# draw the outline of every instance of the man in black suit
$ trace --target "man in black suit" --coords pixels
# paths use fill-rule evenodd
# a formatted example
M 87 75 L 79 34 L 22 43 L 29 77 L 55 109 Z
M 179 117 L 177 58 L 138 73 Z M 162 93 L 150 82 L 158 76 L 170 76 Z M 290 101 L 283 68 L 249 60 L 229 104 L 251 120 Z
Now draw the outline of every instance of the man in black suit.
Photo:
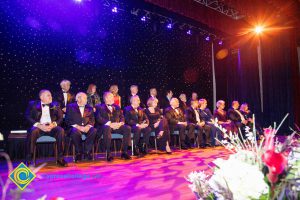
M 181 148 L 183 149 L 187 149 L 189 145 L 190 146 L 191 146 L 190 142 L 194 137 L 194 130 L 190 130 L 190 127 L 187 127 L 187 123 L 185 119 L 185 116 L 183 112 L 179 107 L 179 100 L 176 98 L 172 98 L 170 102 L 171 107 L 166 108 L 165 112 L 165 116 L 167 119 L 169 124 L 170 132 L 172 133 L 176 130 L 180 131 L 179 132 L 179 137 L 181 144 Z M 186 136 L 185 132 L 186 128 L 188 130 L 187 141 L 187 145 L 185 141 L 186 140 Z
M 141 154 L 139 153 L 147 154 L 151 129 L 149 126 L 149 121 L 143 109 L 139 106 L 140 104 L 140 100 L 139 96 L 135 95 L 136 96 L 132 96 L 130 100 L 131 104 L 132 105 L 128 106 L 124 109 L 125 115 L 125 123 L 130 126 L 131 126 L 132 133 L 134 133 L 133 141 L 134 145 L 134 155 L 138 156 Z M 141 133 L 143 133 L 143 138 L 141 141 Z
M 127 105 L 131 105 L 131 101 L 130 103 L 131 97 L 132 97 L 136 95 L 138 95 L 138 86 L 136 85 L 131 85 L 130 88 L 130 95 L 128 96 Z M 139 99 L 140 97 L 140 107 L 145 108 L 146 108 L 146 106 L 142 100 L 140 96 Z
M 131 127 L 124 124 L 125 120 L 122 111 L 119 106 L 114 104 L 114 95 L 110 92 L 105 92 L 103 96 L 104 102 L 105 103 L 96 105 L 96 112 L 95 114 L 97 126 L 97 134 L 99 139 L 103 136 L 105 148 L 107 153 L 106 157 L 108 162 L 114 160 L 110 153 L 112 133 L 119 133 L 123 134 L 123 140 L 122 144 L 123 148 L 122 151 L 121 158 L 127 160 L 132 158 L 127 154 L 128 146 L 130 142 L 131 136 Z
M 172 90 L 168 90 L 167 89 L 166 94 L 160 101 L 160 108 L 164 110 L 163 111 L 170 106 L 170 100 L 172 99 L 173 95 L 173 94 Z
M 247 122 L 244 117 L 238 109 L 239 107 L 240 106 L 238 101 L 233 101 L 232 104 L 231 108 L 228 109 L 227 115 L 228 119 L 232 121 L 237 129 L 241 129 L 243 130 L 245 126 L 246 123 L 247 125 Z
M 62 111 L 59 106 L 57 102 L 52 102 L 52 96 L 49 90 L 41 90 L 39 93 L 40 101 L 31 101 L 25 113 L 26 120 L 31 124 L 31 127 L 28 131 L 27 140 L 27 155 L 26 161 L 28 165 L 30 164 L 34 150 L 35 145 L 38 138 L 42 136 L 47 135 L 51 136 L 55 138 L 57 142 L 58 154 L 58 158 L 57 163 L 61 166 L 68 166 L 63 156 L 63 151 L 64 131 L 59 125 L 61 124 L 63 117 Z
M 82 157 L 82 153 L 84 153 L 87 159 L 92 160 L 93 159 L 91 153 L 96 135 L 96 129 L 93 127 L 95 122 L 94 114 L 93 109 L 90 105 L 87 104 L 87 96 L 84 92 L 79 92 L 76 96 L 76 103 L 68 104 L 66 111 L 66 123 L 69 128 L 69 134 L 75 146 L 75 151 L 76 153 L 75 162 L 81 161 Z M 81 137 L 84 133 L 86 136 L 84 152 L 83 152 L 81 143 L 82 139 Z
M 70 92 L 70 90 L 71 82 L 68 80 L 62 80 L 60 84 L 61 90 L 56 95 L 56 97 L 55 97 L 61 108 L 64 114 L 66 113 L 66 106 L 69 104 L 74 102 L 74 94 Z
M 234 123 L 237 128 L 241 128 L 246 122 L 245 118 L 244 117 L 240 112 L 238 109 L 239 107 L 239 102 L 237 101 L 233 101 L 232 103 L 232 107 L 228 109 L 228 110 L 227 114 L 229 119 L 233 122 L 234 122 Z
M 214 146 L 211 144 L 210 133 L 211 129 L 210 126 L 206 125 L 204 120 L 201 119 L 201 115 L 199 114 L 198 107 L 199 105 L 198 100 L 193 100 L 189 103 L 191 103 L 191 105 L 186 111 L 186 121 L 187 119 L 189 129 L 194 131 L 196 128 L 198 137 L 198 143 L 201 147 L 205 147 L 205 145 L 212 146 Z M 203 143 L 203 132 L 205 133 L 206 139 L 206 143 Z
M 206 122 L 204 123 L 209 126 L 210 126 L 211 130 L 210 136 L 211 140 L 211 143 L 213 146 L 216 145 L 215 137 L 216 139 L 216 137 L 220 140 L 222 140 L 222 132 L 213 124 L 215 123 L 214 118 L 209 108 L 207 108 L 207 100 L 205 99 L 200 99 L 199 102 L 199 111 L 201 119 Z

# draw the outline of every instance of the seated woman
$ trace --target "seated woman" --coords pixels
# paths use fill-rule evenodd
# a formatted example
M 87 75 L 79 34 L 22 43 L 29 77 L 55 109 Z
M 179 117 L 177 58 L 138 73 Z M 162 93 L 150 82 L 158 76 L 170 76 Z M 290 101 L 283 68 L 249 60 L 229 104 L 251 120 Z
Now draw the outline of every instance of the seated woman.
M 237 133 L 237 130 L 234 124 L 231 120 L 228 120 L 227 115 L 225 110 L 224 112 L 225 105 L 225 101 L 221 100 L 220 99 L 217 103 L 217 108 L 214 112 L 214 118 L 218 120 L 218 124 L 220 125 L 227 130 L 227 132 L 228 134 L 231 130 L 232 134 L 233 132 Z
M 95 84 L 89 84 L 87 91 L 87 104 L 89 104 L 93 109 L 95 113 L 96 109 L 95 107 L 96 105 L 101 103 L 100 98 L 100 97 L 97 92 L 96 90 L 97 88 Z
M 114 96 L 114 104 L 118 105 L 121 109 L 121 98 L 119 94 L 118 93 L 118 86 L 116 85 L 111 85 L 109 90 Z
M 170 141 L 170 133 L 167 119 L 163 117 L 161 110 L 157 107 L 158 101 L 156 98 L 150 97 L 147 102 L 147 104 L 148 108 L 145 111 L 146 114 L 149 120 L 149 125 L 151 128 L 151 130 L 155 132 L 157 136 L 158 139 L 162 139 L 162 141 L 165 145 L 165 149 L 168 154 L 172 153 L 172 152 L 169 145 Z

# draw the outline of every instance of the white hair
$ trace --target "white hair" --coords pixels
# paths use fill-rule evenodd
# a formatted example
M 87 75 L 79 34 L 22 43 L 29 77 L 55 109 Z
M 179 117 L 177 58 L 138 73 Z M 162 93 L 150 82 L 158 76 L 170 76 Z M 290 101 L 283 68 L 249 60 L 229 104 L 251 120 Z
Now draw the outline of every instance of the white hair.
M 65 84 L 71 85 L 71 82 L 68 80 L 65 79 L 60 82 L 60 86 L 64 85 Z
M 80 93 L 77 93 L 75 98 L 76 100 L 76 102 L 79 98 L 80 97 L 83 95 L 87 96 L 86 95 L 86 93 L 82 92 L 78 92 Z

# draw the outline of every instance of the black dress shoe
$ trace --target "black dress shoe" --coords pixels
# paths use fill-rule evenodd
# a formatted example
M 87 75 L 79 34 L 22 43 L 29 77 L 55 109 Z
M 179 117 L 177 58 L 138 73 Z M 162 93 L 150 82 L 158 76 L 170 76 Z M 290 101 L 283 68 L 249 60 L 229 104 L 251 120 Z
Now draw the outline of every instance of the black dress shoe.
M 183 145 L 185 146 L 181 146 L 181 149 L 186 150 L 188 149 L 187 146 Z
M 87 153 L 86 156 L 85 156 L 88 161 L 94 160 L 93 159 L 93 157 L 91 153 Z
M 141 148 L 141 154 L 142 152 L 145 156 L 148 152 L 148 149 L 146 144 L 144 143 Z
M 130 160 L 132 158 L 126 153 L 122 153 L 121 156 L 122 159 L 126 160 Z
M 107 154 L 106 159 L 108 162 L 109 162 L 113 161 L 114 158 L 109 154 Z
M 68 166 L 67 165 L 67 163 L 64 159 L 61 159 L 57 160 L 57 165 L 64 167 Z
M 82 155 L 81 154 L 77 154 L 75 157 L 74 162 L 76 163 L 81 161 L 82 159 Z
M 140 156 L 140 153 L 139 148 L 140 147 L 136 146 L 134 148 L 134 156 Z

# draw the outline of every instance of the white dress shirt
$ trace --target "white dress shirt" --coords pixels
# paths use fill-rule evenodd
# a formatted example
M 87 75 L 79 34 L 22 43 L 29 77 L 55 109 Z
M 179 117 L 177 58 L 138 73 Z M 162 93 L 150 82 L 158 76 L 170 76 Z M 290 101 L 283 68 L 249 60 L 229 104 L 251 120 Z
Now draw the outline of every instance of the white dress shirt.
M 68 93 L 63 91 L 64 101 L 65 107 L 67 105 Z
M 42 111 L 42 115 L 40 121 L 41 124 L 51 123 L 50 108 L 49 106 L 43 106 L 43 103 L 41 103 Z
M 198 124 L 199 123 L 201 122 L 199 113 L 195 108 L 194 111 L 196 116 L 196 120 Z

